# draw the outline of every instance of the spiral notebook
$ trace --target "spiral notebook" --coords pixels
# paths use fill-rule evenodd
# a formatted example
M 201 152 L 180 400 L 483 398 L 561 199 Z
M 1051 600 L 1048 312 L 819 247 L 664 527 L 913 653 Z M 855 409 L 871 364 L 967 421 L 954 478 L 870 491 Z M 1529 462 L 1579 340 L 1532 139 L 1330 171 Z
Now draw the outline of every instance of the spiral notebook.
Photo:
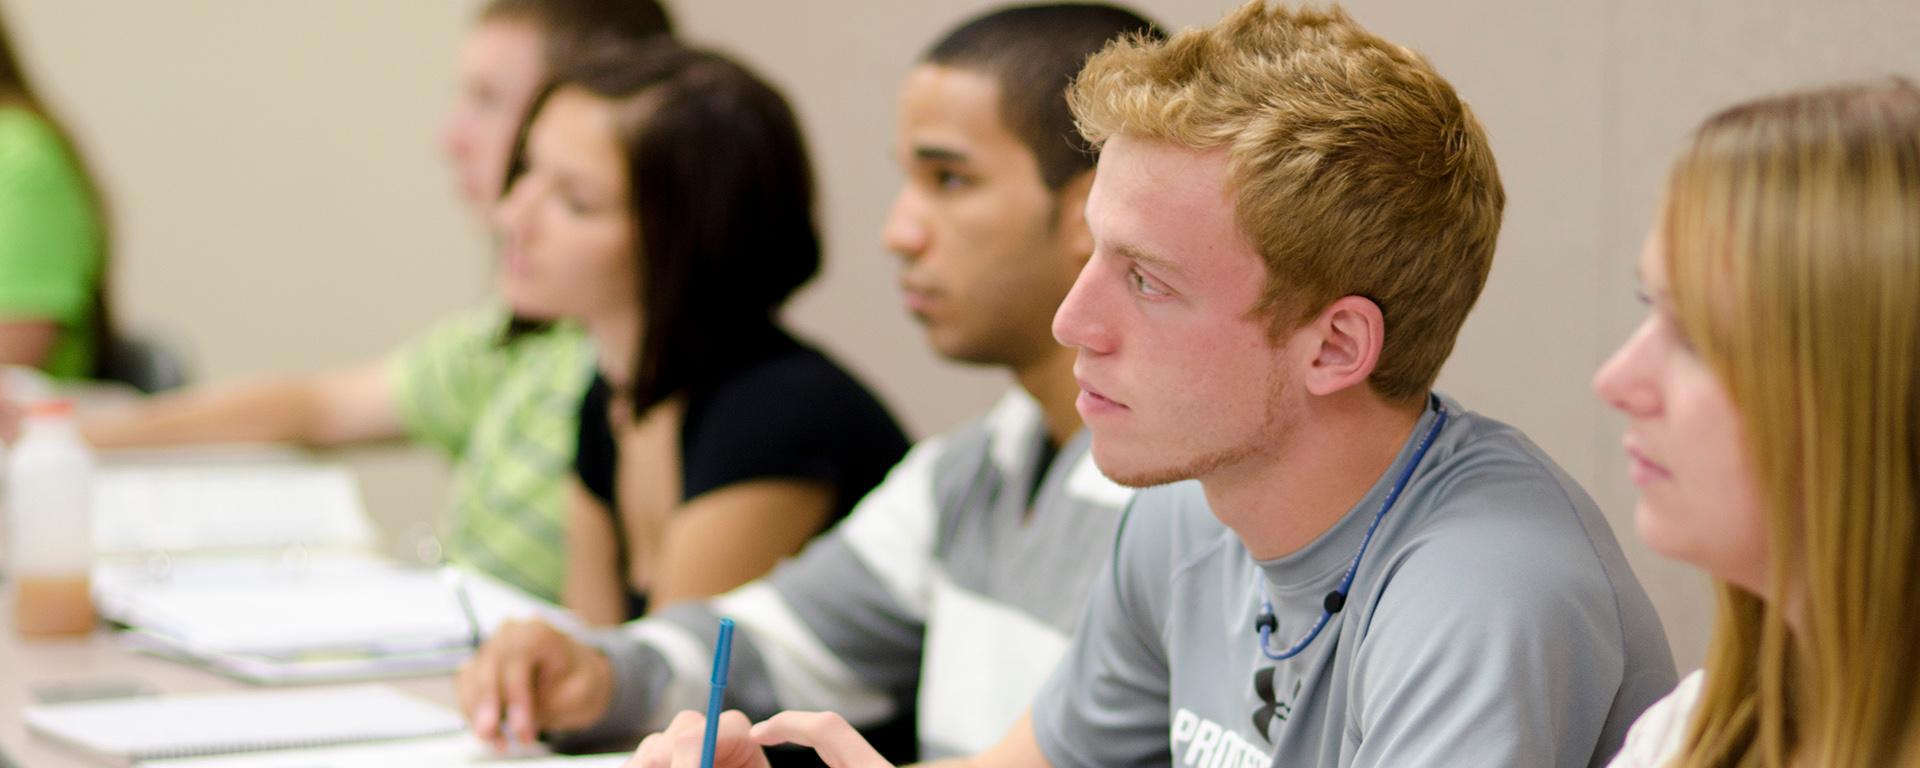
M 26 709 L 26 722 L 34 731 L 119 762 L 347 744 L 419 737 L 456 732 L 463 728 L 462 720 L 449 709 L 383 686 L 362 686 L 161 696 L 34 706 Z

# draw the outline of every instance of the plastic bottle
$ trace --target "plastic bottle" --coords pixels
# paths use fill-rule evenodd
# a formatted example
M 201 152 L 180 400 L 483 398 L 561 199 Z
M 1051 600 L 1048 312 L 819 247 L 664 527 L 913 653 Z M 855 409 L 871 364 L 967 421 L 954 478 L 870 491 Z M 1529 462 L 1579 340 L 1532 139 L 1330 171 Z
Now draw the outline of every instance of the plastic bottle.
M 18 410 L 21 414 L 29 404 L 50 398 L 53 386 L 43 373 L 32 368 L 15 365 L 0 365 L 0 410 Z M 10 572 L 9 558 L 11 551 L 8 541 L 8 518 L 5 509 L 4 470 L 8 447 L 4 440 L 0 438 L 0 586 L 5 583 Z M 11 418 L 0 414 L 0 419 Z
M 90 592 L 90 571 L 93 559 L 92 532 L 92 480 L 95 462 L 90 450 L 81 438 L 68 401 L 52 400 L 32 404 L 6 462 L 5 494 L 10 525 L 9 545 L 15 631 L 26 637 L 83 634 L 92 630 L 95 618 Z
M 12 556 L 11 535 L 11 517 L 8 511 L 6 478 L 3 469 L 7 464 L 9 446 L 4 439 L 0 439 L 0 587 L 5 587 L 11 574 Z M 4 393 L 0 393 L 0 397 L 4 397 Z

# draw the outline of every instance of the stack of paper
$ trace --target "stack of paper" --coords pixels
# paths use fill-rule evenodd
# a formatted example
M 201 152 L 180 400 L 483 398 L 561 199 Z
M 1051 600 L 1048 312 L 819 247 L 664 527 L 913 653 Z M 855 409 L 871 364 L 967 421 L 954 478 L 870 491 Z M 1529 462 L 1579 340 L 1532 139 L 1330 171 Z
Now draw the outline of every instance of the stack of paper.
M 34 706 L 26 710 L 26 724 L 39 733 L 120 761 L 129 761 L 402 739 L 458 732 L 464 726 L 460 718 L 445 708 L 379 685 L 282 691 L 255 691 L 152 697 Z
M 279 683 L 434 674 L 453 670 L 470 653 L 475 627 L 462 608 L 456 592 L 440 569 L 407 567 L 358 553 L 316 553 L 295 558 L 265 555 L 232 555 L 170 560 L 159 573 L 141 561 L 109 563 L 95 569 L 95 595 L 101 614 L 132 629 L 131 639 L 146 650 L 196 661 L 229 675 L 254 682 Z M 460 571 L 459 580 L 467 592 L 480 632 L 489 634 L 507 619 L 539 618 L 569 630 L 577 626 L 563 610 L 478 573 Z
M 95 547 L 103 554 L 275 548 L 290 546 L 367 548 L 375 542 L 374 530 L 363 508 L 356 480 L 346 467 L 285 462 L 259 462 L 224 465 L 180 464 L 143 464 L 102 467 L 95 476 Z

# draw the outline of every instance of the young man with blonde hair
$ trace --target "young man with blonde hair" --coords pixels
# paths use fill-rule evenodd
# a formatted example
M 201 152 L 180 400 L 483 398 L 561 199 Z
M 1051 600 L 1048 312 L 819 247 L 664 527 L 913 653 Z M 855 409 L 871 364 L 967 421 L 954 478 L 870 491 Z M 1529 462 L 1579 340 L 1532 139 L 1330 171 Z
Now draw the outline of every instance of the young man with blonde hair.
M 1136 496 L 1068 654 L 1025 718 L 973 763 L 1001 766 L 1595 766 L 1607 763 L 1636 715 L 1670 687 L 1675 671 L 1657 617 L 1592 500 L 1521 433 L 1430 391 L 1490 268 L 1504 197 L 1484 131 L 1427 61 L 1364 30 L 1341 10 L 1291 10 L 1255 0 L 1212 28 L 1109 47 L 1091 60 L 1069 96 L 1084 133 L 1103 148 L 1086 213 L 1096 250 L 1055 318 L 1055 337 L 1077 350 L 1078 408 L 1093 436 L 1093 457 L 1107 476 L 1136 487 L 1193 479 Z M 756 766 L 756 743 L 812 743 L 831 766 L 873 766 L 875 758 L 834 716 L 788 712 L 748 730 L 744 716 L 725 717 L 721 765 Z M 697 715 L 687 715 L 636 755 L 637 766 L 681 765 L 698 754 Z

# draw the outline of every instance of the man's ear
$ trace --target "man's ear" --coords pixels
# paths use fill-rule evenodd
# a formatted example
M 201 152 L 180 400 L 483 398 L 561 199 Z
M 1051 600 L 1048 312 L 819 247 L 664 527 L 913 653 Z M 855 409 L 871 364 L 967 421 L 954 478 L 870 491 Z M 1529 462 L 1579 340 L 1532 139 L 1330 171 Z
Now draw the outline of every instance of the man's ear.
M 1085 217 L 1085 209 L 1095 171 L 1091 167 L 1070 178 L 1055 194 L 1056 208 L 1054 227 L 1060 242 L 1075 259 L 1077 264 L 1082 264 L 1091 256 L 1093 249 L 1093 239 Z
M 1304 381 L 1309 392 L 1319 396 L 1330 395 L 1354 386 L 1365 386 L 1378 364 L 1385 333 L 1384 314 L 1372 300 L 1358 296 L 1347 296 L 1334 301 L 1312 321 L 1311 331 L 1318 341 Z

